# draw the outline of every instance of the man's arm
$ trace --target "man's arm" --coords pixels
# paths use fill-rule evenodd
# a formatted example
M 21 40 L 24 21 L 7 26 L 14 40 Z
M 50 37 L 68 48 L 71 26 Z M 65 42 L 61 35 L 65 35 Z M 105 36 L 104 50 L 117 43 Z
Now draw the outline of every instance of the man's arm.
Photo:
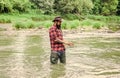
M 71 42 L 65 41 L 58 38 L 56 34 L 57 34 L 55 30 L 54 29 L 49 32 L 51 36 L 55 38 L 55 42 L 57 42 L 65 44 L 71 46 L 73 46 L 73 43 Z
M 73 46 L 73 43 L 71 42 L 65 41 L 58 38 L 57 37 L 55 41 L 61 43 L 71 46 Z

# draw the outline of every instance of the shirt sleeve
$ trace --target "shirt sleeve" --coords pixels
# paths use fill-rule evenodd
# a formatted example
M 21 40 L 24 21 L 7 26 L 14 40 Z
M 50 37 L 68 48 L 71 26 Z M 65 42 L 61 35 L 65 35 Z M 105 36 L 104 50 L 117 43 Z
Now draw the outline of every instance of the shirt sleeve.
M 49 32 L 50 38 L 56 40 L 57 36 L 57 33 L 55 29 L 51 29 Z

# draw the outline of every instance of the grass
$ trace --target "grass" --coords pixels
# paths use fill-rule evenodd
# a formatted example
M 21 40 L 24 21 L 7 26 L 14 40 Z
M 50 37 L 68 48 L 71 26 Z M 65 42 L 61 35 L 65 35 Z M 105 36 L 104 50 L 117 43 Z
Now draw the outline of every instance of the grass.
M 82 21 L 81 20 L 81 25 L 84 26 L 91 26 L 93 22 L 92 20 L 87 19 Z
M 93 28 L 99 29 L 105 26 L 106 24 L 103 22 L 97 21 L 93 23 Z
M 79 28 L 80 22 L 79 20 L 75 20 L 71 21 L 64 20 L 62 24 L 62 28 L 65 29 L 76 29 L 78 26 Z
M 3 16 L 5 15 L 1 15 L 0 18 L 0 23 L 11 23 L 11 19 L 8 17 Z
M 88 19 L 81 21 L 80 25 L 83 26 L 92 26 L 92 28 L 99 29 L 106 25 L 105 22 L 99 21 Z
M 67 20 L 71 20 L 80 19 L 81 20 L 82 19 L 80 15 L 72 14 L 64 14 L 63 13 L 62 18 L 65 18 Z
M 12 23 L 15 28 L 18 29 L 34 28 L 36 27 L 43 26 L 47 28 L 50 28 L 48 27 L 52 25 L 52 21 L 50 20 L 53 20 L 55 16 L 44 15 L 30 14 L 3 14 L 1 15 L 0 16 L 0 23 Z
M 112 24 L 109 25 L 109 22 L 117 22 L 118 25 L 120 21 L 120 17 L 114 16 L 109 17 L 111 16 L 104 17 L 106 16 L 97 16 L 93 15 L 83 16 L 72 15 L 68 14 L 69 15 L 62 16 L 64 20 L 63 19 L 62 28 L 65 29 L 75 29 L 79 27 L 85 27 L 90 26 L 95 29 L 99 29 L 103 27 L 104 26 L 108 26 L 109 29 L 115 31 L 119 30 L 120 28 L 120 26 L 119 25 L 114 27 L 114 24 L 113 26 L 109 26 Z M 0 17 L 0 23 L 13 23 L 13 25 L 16 29 L 20 29 L 33 28 L 42 26 L 43 27 L 48 28 L 53 24 L 52 21 L 56 15 L 51 15 L 37 14 L 33 13 L 25 14 L 27 13 L 21 14 L 14 13 L 12 14 L 1 14 Z M 81 21 L 81 18 L 85 18 L 83 19 Z
M 86 16 L 86 18 L 99 21 L 110 22 L 120 22 L 120 17 L 118 16 L 102 16 L 98 15 L 100 16 L 93 15 L 90 15 Z
M 14 23 L 14 27 L 18 29 L 23 29 L 30 28 L 34 28 L 35 27 L 35 23 L 33 21 L 27 20 L 29 21 L 18 21 Z

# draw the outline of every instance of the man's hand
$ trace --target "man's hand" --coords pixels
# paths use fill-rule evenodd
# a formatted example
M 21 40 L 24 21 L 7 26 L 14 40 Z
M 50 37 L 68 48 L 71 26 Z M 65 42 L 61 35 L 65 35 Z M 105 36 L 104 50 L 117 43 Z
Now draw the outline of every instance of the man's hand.
M 55 41 L 61 43 L 65 44 L 72 47 L 73 46 L 75 45 L 71 42 L 66 41 L 62 40 L 61 40 L 58 38 L 57 37 Z
M 66 42 L 65 44 L 72 47 L 73 46 L 75 45 L 71 42 Z

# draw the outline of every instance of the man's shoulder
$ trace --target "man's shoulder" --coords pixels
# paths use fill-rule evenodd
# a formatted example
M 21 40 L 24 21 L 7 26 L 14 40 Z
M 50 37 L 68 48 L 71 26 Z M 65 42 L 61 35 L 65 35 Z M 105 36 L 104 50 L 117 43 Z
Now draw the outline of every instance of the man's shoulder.
M 49 30 L 52 30 L 50 31 L 55 30 L 56 30 L 56 27 L 55 26 L 51 26 Z

